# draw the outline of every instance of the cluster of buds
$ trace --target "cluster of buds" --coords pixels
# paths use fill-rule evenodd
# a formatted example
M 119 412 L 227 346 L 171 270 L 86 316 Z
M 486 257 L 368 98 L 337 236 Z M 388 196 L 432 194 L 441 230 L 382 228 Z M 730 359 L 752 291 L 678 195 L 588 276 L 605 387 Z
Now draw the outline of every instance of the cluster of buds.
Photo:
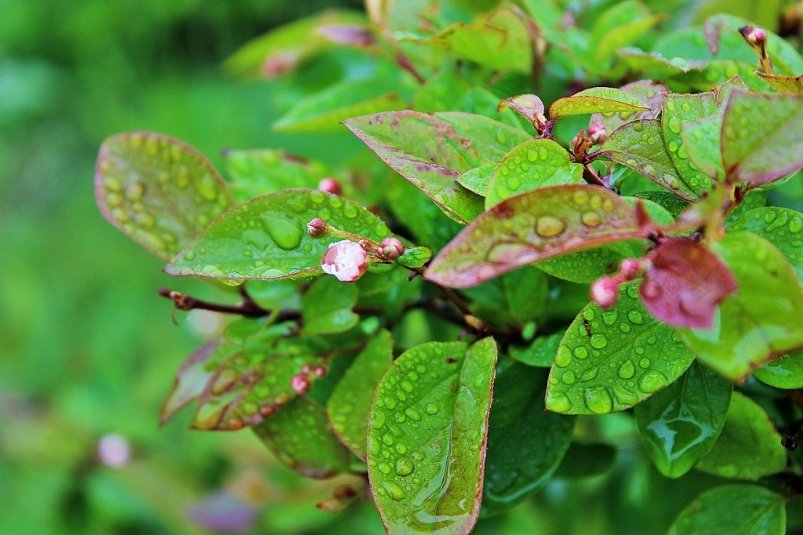
M 299 374 L 294 375 L 291 379 L 291 388 L 299 395 L 304 395 L 310 390 L 312 376 L 319 378 L 323 378 L 326 374 L 326 369 L 321 366 L 312 366 L 304 364 Z
M 596 280 L 591 286 L 590 292 L 592 301 L 602 308 L 610 308 L 617 302 L 618 298 L 620 285 L 634 279 L 647 268 L 645 260 L 625 259 L 620 264 L 619 271 L 614 275 L 602 277 Z
M 342 282 L 353 282 L 359 279 L 367 270 L 369 265 L 369 256 L 374 256 L 379 262 L 393 262 L 404 253 L 405 248 L 401 241 L 392 237 L 385 239 L 379 244 L 366 239 L 360 239 L 356 241 L 349 239 L 343 240 L 330 244 L 321 261 L 321 269 L 326 273 L 335 276 Z M 308 228 L 310 235 L 315 236 L 327 231 L 326 223 L 317 218 L 308 223 Z
M 589 126 L 588 130 L 581 130 L 574 138 L 571 142 L 571 147 L 574 154 L 577 158 L 583 158 L 591 147 L 603 143 L 606 139 L 606 130 L 605 126 L 599 123 L 594 123 Z

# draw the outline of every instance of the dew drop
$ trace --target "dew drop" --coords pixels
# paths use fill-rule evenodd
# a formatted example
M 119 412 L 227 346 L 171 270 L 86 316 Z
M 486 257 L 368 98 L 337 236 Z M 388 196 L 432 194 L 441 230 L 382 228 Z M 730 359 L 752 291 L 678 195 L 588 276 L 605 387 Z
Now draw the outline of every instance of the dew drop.
M 677 116 L 673 115 L 668 118 L 667 125 L 669 130 L 678 135 L 681 131 L 681 125 L 680 121 Z
M 568 366 L 571 361 L 571 354 L 568 348 L 561 346 L 558 350 L 554 360 L 555 365 L 559 367 L 564 367 Z
M 658 372 L 654 370 L 648 370 L 639 380 L 639 389 L 645 393 L 652 393 L 663 387 L 666 383 L 666 378 Z
M 380 462 L 377 467 L 379 471 L 383 474 L 387 475 L 391 472 L 391 468 L 389 464 L 385 462 Z
M 535 149 L 529 149 L 527 152 L 527 159 L 532 162 L 534 162 L 538 160 L 538 154 Z
M 386 419 L 385 413 L 381 411 L 377 411 L 375 408 L 372 421 L 372 429 L 381 429 L 385 425 Z
M 581 220 L 584 225 L 591 227 L 596 227 L 600 225 L 602 221 L 601 216 L 596 212 L 589 211 L 585 212 L 581 215 Z
M 576 382 L 576 377 L 573 371 L 569 370 L 567 370 L 562 374 L 560 380 L 565 384 L 570 385 Z
M 803 218 L 799 217 L 794 217 L 789 221 L 788 228 L 791 233 L 799 233 L 803 228 Z
M 628 319 L 631 323 L 639 325 L 643 324 L 643 317 L 640 312 L 635 310 L 630 310 L 627 315 Z
M 413 385 L 409 382 L 407 381 L 403 381 L 399 384 L 403 390 L 408 393 L 412 392 L 414 389 Z
M 406 457 L 404 457 L 397 460 L 395 464 L 395 470 L 396 474 L 400 476 L 405 477 L 411 474 L 414 470 L 414 464 L 412 460 Z
M 127 198 L 132 201 L 137 201 L 141 200 L 145 192 L 145 188 L 143 184 L 139 182 L 133 182 L 127 186 L 125 193 Z
M 623 379 L 631 379 L 635 374 L 635 367 L 632 361 L 627 360 L 620 366 L 617 372 L 618 376 Z
M 603 387 L 591 387 L 584 390 L 584 400 L 586 405 L 590 411 L 596 414 L 605 414 L 611 412 L 613 405 L 611 397 Z
M 295 249 L 300 243 L 303 234 L 299 226 L 285 218 L 268 214 L 264 214 L 262 220 L 266 229 L 275 243 L 281 248 L 287 250 Z
M 564 222 L 560 219 L 552 216 L 543 216 L 538 218 L 536 225 L 536 233 L 543 238 L 551 238 L 559 235 L 565 230 L 566 226 Z
M 198 191 L 204 199 L 211 201 L 215 200 L 217 196 L 216 183 L 213 176 L 209 174 L 204 174 L 197 182 L 196 186 Z
M 651 363 L 649 359 L 645 357 L 645 358 L 640 359 L 639 364 L 640 367 L 644 369 L 649 368 Z M 643 350 L 642 348 L 642 352 L 643 354 Z
M 439 410 L 439 408 L 436 404 L 430 403 L 429 403 L 425 406 L 425 410 L 426 414 L 430 415 L 434 415 L 438 414 Z
M 588 356 L 588 350 L 583 346 L 579 346 L 573 350 L 573 355 L 579 359 L 586 359 Z
M 608 326 L 612 326 L 616 322 L 618 314 L 614 309 L 610 311 L 604 311 L 602 315 L 602 319 L 604 324 Z
M 593 334 L 590 339 L 590 344 L 593 348 L 598 349 L 602 349 L 606 347 L 608 343 L 607 339 L 604 335 L 600 334 Z
M 628 333 L 631 331 L 631 327 L 629 324 L 625 323 L 620 323 L 619 326 L 619 330 L 623 333 Z
M 548 410 L 560 413 L 565 413 L 571 409 L 571 403 L 565 394 L 550 391 L 547 397 L 547 401 L 546 405 Z
M 393 500 L 398 501 L 402 500 L 405 496 L 403 489 L 398 485 L 394 483 L 390 482 L 386 482 L 383 487 L 387 493 Z

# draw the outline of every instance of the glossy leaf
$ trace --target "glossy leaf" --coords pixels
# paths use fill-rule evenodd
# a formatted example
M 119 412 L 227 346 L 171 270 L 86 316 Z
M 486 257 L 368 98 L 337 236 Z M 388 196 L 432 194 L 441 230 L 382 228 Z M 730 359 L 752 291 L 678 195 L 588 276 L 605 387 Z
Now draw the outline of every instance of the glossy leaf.
M 725 109 L 722 128 L 722 158 L 729 179 L 747 182 L 755 186 L 767 184 L 803 168 L 803 138 L 800 134 L 803 129 L 803 95 L 778 95 L 751 93 L 737 89 L 730 96 Z
M 420 189 L 429 197 L 452 219 L 464 223 L 469 221 L 482 211 L 482 201 L 480 197 L 460 186 L 456 180 L 462 173 L 484 164 L 498 162 L 512 148 L 529 139 L 528 135 L 522 130 L 494 121 L 483 116 L 454 112 L 427 114 L 411 111 L 402 111 L 352 118 L 343 123 L 389 166 Z
M 728 229 L 732 231 L 748 231 L 758 235 L 770 242 L 782 252 L 795 270 L 799 280 L 803 280 L 803 214 L 787 208 L 777 207 L 761 207 L 742 213 L 729 222 Z
M 686 184 L 676 169 L 665 144 L 660 123 L 656 120 L 630 121 L 613 132 L 601 148 L 610 159 L 620 164 L 630 168 L 680 197 L 687 200 L 694 200 L 697 196 L 694 190 Z
M 708 247 L 691 239 L 675 238 L 660 243 L 649 255 L 650 265 L 645 273 L 640 292 L 643 302 L 652 315 L 662 321 L 677 327 L 710 328 L 713 324 L 717 305 L 724 299 L 739 288 L 729 269 Z
M 738 484 L 716 487 L 707 491 L 691 502 L 675 521 L 669 530 L 668 535 L 684 535 L 694 533 L 726 533 L 736 535 L 753 535 L 759 533 L 766 535 L 783 535 L 786 531 L 786 517 L 784 497 L 757 485 Z
M 458 183 L 467 189 L 481 196 L 486 196 L 490 181 L 496 170 L 497 164 L 485 164 L 465 172 L 456 179 Z
M 787 452 L 781 443 L 781 437 L 766 413 L 757 403 L 739 392 L 733 392 L 730 406 L 724 426 L 718 439 L 708 453 L 697 465 L 697 469 L 726 478 L 747 479 L 755 479 L 780 472 L 786 467 Z
M 160 411 L 160 423 L 164 424 L 169 420 L 180 410 L 202 394 L 213 372 L 206 369 L 206 365 L 215 350 L 215 344 L 210 342 L 206 344 L 194 352 L 183 362 L 179 371 L 175 378 L 170 392 L 163 404 Z
M 647 52 L 636 48 L 628 47 L 619 50 L 618 54 L 625 66 L 632 70 L 642 74 L 645 78 L 649 78 L 665 80 L 673 77 L 682 76 L 691 72 L 702 72 L 708 65 L 708 61 L 690 60 L 680 57 L 669 57 L 657 52 Z
M 756 74 L 764 80 L 777 92 L 782 93 L 799 94 L 803 93 L 803 75 L 793 76 L 780 76 L 757 72 Z
M 330 477 L 338 473 L 348 472 L 350 453 L 337 439 L 330 428 L 325 409 L 307 398 L 299 398 L 291 402 L 275 415 L 253 428 L 254 432 L 282 463 L 306 477 L 318 479 Z
M 551 335 L 538 337 L 528 347 L 512 346 L 508 348 L 511 357 L 516 360 L 530 366 L 541 367 L 551 367 L 562 339 L 562 334 L 556 333 Z
M 448 49 L 453 57 L 470 61 L 499 70 L 515 69 L 528 72 L 532 62 L 532 47 L 529 34 L 524 20 L 512 9 L 500 9 L 493 12 L 484 20 L 471 23 L 457 23 L 446 28 L 423 42 Z
M 581 164 L 573 163 L 570 159 L 569 153 L 557 143 L 548 139 L 536 139 L 525 142 L 511 150 L 497 166 L 488 185 L 485 202 L 486 211 L 503 200 L 518 194 L 545 186 L 567 184 L 582 184 L 583 168 Z
M 486 463 L 487 476 L 483 491 L 483 507 L 495 512 L 508 509 L 548 482 L 557 469 L 571 442 L 575 417 L 554 414 L 544 410 L 544 392 L 546 374 L 542 371 L 508 360 L 502 364 L 497 372 L 488 436 Z
M 406 180 L 395 179 L 391 181 L 387 188 L 387 197 L 390 210 L 396 219 L 409 230 L 414 241 L 433 250 L 438 250 L 451 240 L 454 235 L 463 227 L 448 217 L 422 192 Z
M 732 384 L 699 363 L 693 363 L 681 378 L 635 407 L 635 417 L 646 452 L 660 472 L 667 477 L 676 478 L 685 474 L 709 451 L 717 439 L 725 422 L 732 391 Z
M 425 274 L 425 278 L 442 285 L 454 287 L 470 287 L 520 266 L 617 241 L 639 237 L 641 232 L 633 209 L 617 195 L 603 188 L 583 185 L 564 185 L 544 187 L 506 200 L 483 214 L 458 234 L 434 259 Z
M 327 403 L 327 410 L 332 427 L 339 438 L 355 455 L 362 459 L 366 459 L 368 421 L 373 396 L 378 382 L 390 366 L 392 361 L 392 339 L 388 330 L 381 330 L 356 357 L 335 388 Z
M 710 184 L 713 180 L 719 182 L 724 181 L 725 173 L 720 151 L 721 141 L 721 131 L 722 117 L 718 115 L 714 115 L 692 122 L 683 125 L 681 134 L 682 150 L 685 150 L 691 168 L 698 170 L 700 175 L 705 178 L 691 177 L 699 182 Z
M 697 195 L 712 188 L 712 174 L 706 174 L 689 155 L 689 149 L 693 149 L 700 140 L 693 138 L 684 143 L 683 130 L 689 124 L 717 114 L 717 104 L 715 92 L 706 92 L 695 94 L 671 94 L 667 96 L 661 121 L 663 135 L 668 153 L 682 181 Z M 719 159 L 719 145 L 706 144 L 705 149 L 715 148 L 713 154 L 696 151 L 705 154 L 711 158 Z
M 723 375 L 734 380 L 740 380 L 761 364 L 786 352 L 803 346 L 803 292 L 793 270 L 780 252 L 767 241 L 751 233 L 731 232 L 722 241 L 712 246 L 713 250 L 727 263 L 739 286 L 739 290 L 720 303 L 712 330 L 679 329 L 679 334 L 687 346 L 706 364 Z
M 611 133 L 627 122 L 648 119 L 656 119 L 663 109 L 664 101 L 668 91 L 667 87 L 653 80 L 639 80 L 622 86 L 621 90 L 639 99 L 648 109 L 634 114 L 630 112 L 610 113 L 594 113 L 588 124 L 602 124 L 605 128 L 607 133 Z
M 273 414 L 298 395 L 292 385 L 293 377 L 303 373 L 304 367 L 325 367 L 325 361 L 310 349 L 299 343 L 266 344 L 257 342 L 247 344 L 228 355 L 215 369 L 199 399 L 199 404 L 191 426 L 196 429 L 238 430 L 243 427 L 255 425 Z M 315 375 L 308 375 L 310 381 L 315 379 Z
M 163 260 L 169 260 L 178 250 L 189 242 L 215 217 L 234 204 L 231 195 L 217 172 L 203 155 L 193 148 L 178 140 L 161 134 L 145 132 L 134 132 L 112 136 L 104 141 L 99 151 L 95 172 L 95 192 L 98 205 L 105 218 L 125 234 Z
M 550 373 L 546 399 L 546 410 L 567 414 L 602 414 L 624 410 L 633 406 L 675 381 L 693 362 L 695 356 L 682 345 L 670 327 L 654 319 L 643 306 L 639 298 L 637 283 L 632 283 L 621 286 L 619 299 L 611 310 L 604 310 L 592 303 L 586 306 L 568 328 L 559 348 Z
M 578 92 L 571 96 L 561 98 L 552 103 L 549 109 L 550 118 L 554 120 L 564 116 L 600 113 L 636 113 L 648 110 L 642 100 L 619 89 L 603 87 L 594 87 Z
M 338 333 L 349 330 L 358 323 L 360 317 L 351 310 L 357 301 L 358 291 L 356 286 L 349 284 L 343 284 L 333 277 L 322 277 L 311 284 L 302 298 L 303 335 L 312 335 Z
M 469 347 L 463 342 L 432 342 L 417 346 L 402 354 L 379 383 L 372 408 L 368 437 L 368 473 L 372 494 L 388 533 L 468 533 L 476 522 L 482 489 L 488 420 L 496 358 L 496 346 L 492 338 L 486 338 Z
M 404 109 L 407 104 L 397 91 L 393 89 L 390 83 L 384 83 L 386 87 L 364 80 L 344 80 L 298 102 L 286 113 L 273 124 L 273 129 L 282 132 L 341 132 L 341 121 L 360 115 Z
M 285 151 L 270 149 L 260 150 L 237 150 L 227 151 L 224 156 L 227 173 L 231 180 L 230 187 L 233 195 L 238 202 L 244 202 L 260 195 L 288 188 L 303 188 L 316 189 L 320 180 L 330 174 L 326 166 L 321 163 L 290 154 Z
M 379 241 L 391 234 L 385 224 L 369 211 L 353 201 L 328 193 L 301 189 L 289 189 L 265 195 L 231 209 L 207 228 L 204 233 L 180 252 L 166 268 L 167 272 L 173 275 L 235 280 L 252 279 L 266 280 L 315 276 L 322 273 L 320 266 L 322 256 L 330 244 L 341 239 L 330 234 L 311 238 L 307 232 L 307 223 L 314 218 L 321 218 L 336 228 Z
M 762 382 L 776 388 L 785 389 L 799 389 L 803 388 L 803 351 L 799 351 L 792 354 L 783 355 L 779 359 L 769 362 L 755 371 L 753 375 Z

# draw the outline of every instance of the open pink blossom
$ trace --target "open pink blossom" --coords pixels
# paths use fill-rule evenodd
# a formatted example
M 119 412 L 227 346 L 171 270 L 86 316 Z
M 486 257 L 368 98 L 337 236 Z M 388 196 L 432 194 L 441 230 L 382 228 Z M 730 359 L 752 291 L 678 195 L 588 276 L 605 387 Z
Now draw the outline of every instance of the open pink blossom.
M 328 250 L 323 254 L 321 265 L 323 271 L 328 274 L 336 276 L 341 282 L 352 282 L 358 280 L 368 268 L 367 254 L 364 248 L 358 243 L 347 240 L 343 240 L 329 245 Z

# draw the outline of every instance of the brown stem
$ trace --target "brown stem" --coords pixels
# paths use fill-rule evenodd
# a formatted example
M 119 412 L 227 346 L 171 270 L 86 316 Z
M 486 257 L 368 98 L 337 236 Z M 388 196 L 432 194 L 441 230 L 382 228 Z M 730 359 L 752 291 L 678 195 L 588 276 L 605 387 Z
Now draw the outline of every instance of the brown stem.
M 244 298 L 242 302 L 236 305 L 229 305 L 211 302 L 195 298 L 182 293 L 164 288 L 158 290 L 159 295 L 172 300 L 177 309 L 186 311 L 196 309 L 207 310 L 221 313 L 234 314 L 240 315 L 246 317 L 263 317 L 270 313 L 258 305 L 248 296 L 244 289 L 240 291 Z

